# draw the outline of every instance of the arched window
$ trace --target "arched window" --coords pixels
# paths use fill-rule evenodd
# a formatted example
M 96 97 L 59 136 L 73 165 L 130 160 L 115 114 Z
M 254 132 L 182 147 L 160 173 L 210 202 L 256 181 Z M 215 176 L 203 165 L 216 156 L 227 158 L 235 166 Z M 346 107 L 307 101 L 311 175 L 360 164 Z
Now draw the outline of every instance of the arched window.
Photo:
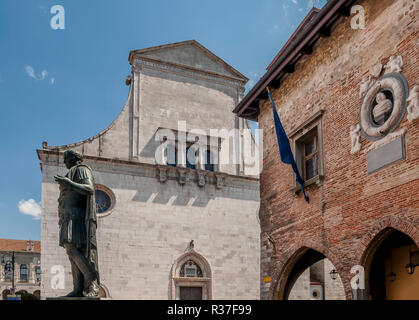
M 116 199 L 115 195 L 111 189 L 101 184 L 96 183 L 95 186 L 95 196 L 96 208 L 98 216 L 102 216 L 103 217 L 108 215 L 111 214 L 116 203 Z
M 207 149 L 206 156 L 205 170 L 214 172 L 214 166 L 211 152 L 208 150 Z
M 177 165 L 177 150 L 175 146 L 171 144 L 169 144 L 166 149 L 165 151 L 166 153 L 166 157 L 167 165 L 174 167 L 178 166 Z
M 186 152 L 186 167 L 192 169 L 196 169 L 196 155 L 197 151 L 194 147 L 190 146 L 192 147 L 187 147 Z
M 36 282 L 40 282 L 41 280 L 41 269 L 40 267 L 36 267 L 35 270 Z
M 12 264 L 10 261 L 5 264 L 5 268 L 4 273 L 6 282 L 7 281 L 11 281 L 12 279 Z
M 28 280 L 28 269 L 26 264 L 22 264 L 20 267 L 20 281 L 27 282 Z

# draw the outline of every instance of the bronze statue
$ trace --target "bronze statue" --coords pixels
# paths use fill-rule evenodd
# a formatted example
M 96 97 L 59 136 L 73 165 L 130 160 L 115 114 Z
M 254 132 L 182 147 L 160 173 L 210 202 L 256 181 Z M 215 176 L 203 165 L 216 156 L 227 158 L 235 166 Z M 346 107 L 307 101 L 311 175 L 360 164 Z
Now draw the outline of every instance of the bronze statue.
M 53 178 L 59 183 L 60 191 L 58 210 L 59 220 L 59 245 L 65 248 L 70 259 L 74 290 L 65 296 L 67 297 L 99 297 L 99 278 L 96 233 L 97 224 L 96 215 L 95 192 L 94 181 L 92 171 L 87 165 L 82 164 L 83 156 L 78 152 L 71 150 L 64 151 L 64 163 L 69 170 L 65 177 L 57 175 Z

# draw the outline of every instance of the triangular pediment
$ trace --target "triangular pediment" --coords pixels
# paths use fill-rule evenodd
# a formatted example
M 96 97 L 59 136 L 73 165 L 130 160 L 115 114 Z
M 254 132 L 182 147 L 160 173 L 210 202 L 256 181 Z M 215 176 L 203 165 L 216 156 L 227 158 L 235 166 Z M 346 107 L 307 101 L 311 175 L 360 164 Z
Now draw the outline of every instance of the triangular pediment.
M 131 51 L 130 58 L 134 55 L 137 59 L 143 57 L 178 65 L 213 73 L 230 77 L 245 81 L 249 80 L 245 76 L 207 49 L 196 41 L 195 40 L 187 41 Z

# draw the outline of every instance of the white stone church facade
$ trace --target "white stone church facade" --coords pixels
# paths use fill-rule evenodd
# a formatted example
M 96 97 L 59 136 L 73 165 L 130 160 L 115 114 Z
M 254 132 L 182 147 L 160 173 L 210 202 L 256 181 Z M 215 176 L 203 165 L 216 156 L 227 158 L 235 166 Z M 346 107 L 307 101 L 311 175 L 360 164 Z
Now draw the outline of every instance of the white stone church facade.
M 129 61 L 132 66 L 132 75 L 126 79 L 130 89 L 128 98 L 120 114 L 108 128 L 88 140 L 61 146 L 50 146 L 46 143 L 37 152 L 41 162 L 42 180 L 41 288 L 42 298 L 58 296 L 68 293 L 72 288 L 71 269 L 65 250 L 58 245 L 58 219 L 57 212 L 59 189 L 53 178 L 57 174 L 64 175 L 67 171 L 63 163 L 63 152 L 70 148 L 84 154 L 85 162 L 93 169 L 99 204 L 98 224 L 99 266 L 103 298 L 119 299 L 260 299 L 260 261 L 259 182 L 257 170 L 250 170 L 243 157 L 244 147 L 243 129 L 248 129 L 248 123 L 231 113 L 242 97 L 247 78 L 194 40 L 133 51 L 129 54 Z M 226 138 L 209 129 L 239 129 Z M 195 163 L 186 162 L 187 150 L 194 150 Z M 226 149 L 230 162 L 217 161 Z M 63 281 L 57 276 L 62 270 L 65 276 Z M 163 145 L 163 152 L 155 152 Z

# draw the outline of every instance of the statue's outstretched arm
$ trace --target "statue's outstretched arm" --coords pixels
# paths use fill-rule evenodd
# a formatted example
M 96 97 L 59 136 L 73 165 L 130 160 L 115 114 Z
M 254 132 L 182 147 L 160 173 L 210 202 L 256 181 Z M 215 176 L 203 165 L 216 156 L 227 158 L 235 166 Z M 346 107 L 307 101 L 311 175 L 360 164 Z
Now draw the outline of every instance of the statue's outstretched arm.
M 88 178 L 83 180 L 82 183 L 77 183 L 73 181 L 69 180 L 68 184 L 69 183 L 73 189 L 80 193 L 84 195 L 89 195 L 94 193 L 94 185 L 92 179 Z

